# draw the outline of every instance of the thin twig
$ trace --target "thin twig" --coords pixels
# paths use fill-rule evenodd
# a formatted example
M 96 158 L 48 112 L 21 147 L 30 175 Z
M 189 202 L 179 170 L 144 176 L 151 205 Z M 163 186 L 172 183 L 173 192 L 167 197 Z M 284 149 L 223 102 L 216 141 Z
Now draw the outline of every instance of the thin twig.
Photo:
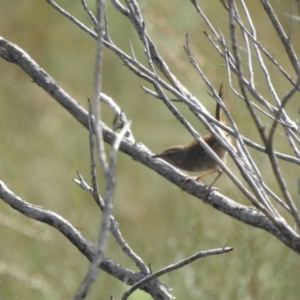
M 88 101 L 89 117 L 89 139 L 90 159 L 90 168 L 92 183 L 92 194 L 95 201 L 101 210 L 103 211 L 105 204 L 99 192 L 97 181 L 96 164 L 94 150 L 95 152 L 95 148 L 93 123 L 92 119 L 93 119 L 92 109 L 90 101 Z
M 96 38 L 96 34 L 95 32 L 91 30 L 87 27 L 81 22 L 73 16 L 67 12 L 54 1 L 52 0 L 47 0 L 45 1 L 49 4 L 60 13 L 71 21 L 84 31 L 94 38 Z
M 239 83 L 243 98 L 244 98 L 247 105 L 247 107 L 263 140 L 263 142 L 267 140 L 266 134 L 262 125 L 260 121 L 256 115 L 250 102 L 246 94 L 243 82 L 243 77 L 240 63 L 241 61 L 239 56 L 237 39 L 234 21 L 235 9 L 233 0 L 229 0 L 229 19 L 230 29 L 232 44 L 233 53 L 235 58 L 236 64 L 236 68 L 238 72 L 238 77 Z M 275 224 L 282 226 L 282 219 L 273 206 L 270 206 L 270 203 L 267 198 L 262 192 L 262 190 L 257 187 L 249 177 L 248 183 L 251 184 L 252 189 L 258 199 L 259 205 L 258 204 L 259 209 L 263 211 Z M 257 206 L 257 199 L 255 201 L 255 202 Z
M 189 257 L 174 264 L 168 266 L 146 277 L 139 282 L 132 286 L 129 290 L 124 293 L 121 299 L 121 300 L 125 300 L 136 290 L 146 283 L 165 274 L 175 270 L 183 267 L 201 258 L 213 255 L 215 255 L 227 253 L 233 250 L 233 248 L 229 247 L 222 247 L 224 248 L 201 251 Z
M 105 103 L 108 104 L 111 109 L 112 109 L 116 116 L 120 121 L 120 123 L 115 125 L 114 128 L 114 130 L 121 129 L 127 124 L 128 124 L 127 118 L 125 114 L 117 104 L 112 98 L 103 93 L 100 93 L 100 100 Z M 134 142 L 135 140 L 131 131 L 129 127 L 125 135 L 125 137 Z
M 300 69 L 299 64 L 299 62 L 296 54 L 288 37 L 285 33 L 278 18 L 274 12 L 272 7 L 269 1 L 267 0 L 259 0 L 262 4 L 265 11 L 273 25 L 273 28 L 276 30 L 277 34 L 281 41 L 291 62 L 291 65 L 294 69 L 296 74 L 299 74 Z
M 103 50 L 103 41 L 102 43 L 104 24 L 104 11 L 105 7 L 104 0 L 97 0 L 97 25 L 96 30 L 97 34 L 95 62 L 94 79 L 93 111 L 94 117 L 93 129 L 96 137 L 97 145 L 97 152 L 99 161 L 106 180 L 106 187 L 102 220 L 96 250 L 92 261 L 85 277 L 74 297 L 74 300 L 78 300 L 85 299 L 91 286 L 95 279 L 99 270 L 99 266 L 102 260 L 107 238 L 108 231 L 110 227 L 110 218 L 112 210 L 112 205 L 114 185 L 114 176 L 109 171 L 104 150 L 104 143 L 102 129 L 100 119 L 101 114 L 100 107 L 100 102 L 98 96 L 100 92 Z
M 98 25 L 96 17 L 94 15 L 88 7 L 88 6 L 86 2 L 86 0 L 81 0 L 84 10 L 86 11 L 94 25 L 94 26 L 96 29 Z
M 290 208 L 294 219 L 299 229 L 300 229 L 300 218 L 298 210 L 293 201 L 291 196 L 289 192 L 285 181 L 281 172 L 275 155 L 273 149 L 273 142 L 276 126 L 277 128 L 277 119 L 279 119 L 281 112 L 292 96 L 297 90 L 300 83 L 300 74 L 295 86 L 293 86 L 291 90 L 283 97 L 282 103 L 273 123 L 270 131 L 269 138 L 266 142 L 266 147 L 271 163 L 275 176 L 282 192 L 285 200 Z

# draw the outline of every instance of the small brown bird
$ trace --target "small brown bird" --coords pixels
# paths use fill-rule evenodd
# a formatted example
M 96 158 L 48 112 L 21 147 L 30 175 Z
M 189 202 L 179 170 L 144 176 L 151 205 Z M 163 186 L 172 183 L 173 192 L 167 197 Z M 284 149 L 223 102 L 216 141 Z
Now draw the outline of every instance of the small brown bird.
M 219 172 L 217 176 L 210 185 L 209 188 L 215 183 L 222 174 L 222 171 L 218 165 L 207 153 L 198 142 L 197 140 L 196 140 L 186 146 L 179 145 L 177 146 L 172 146 L 163 151 L 162 153 L 152 156 L 154 158 L 160 158 L 180 169 L 187 171 L 196 172 L 200 172 L 207 171 L 207 172 L 195 178 L 197 181 L 210 174 L 215 172 Z M 225 159 L 226 151 L 223 147 L 218 141 L 212 133 L 210 133 L 202 137 L 209 147 L 218 155 L 220 159 Z M 225 123 L 223 118 L 221 116 L 221 109 L 219 103 L 217 103 L 216 108 L 216 119 L 221 122 Z M 219 90 L 219 95 L 222 100 L 225 92 L 222 84 Z M 228 139 L 230 139 L 229 133 L 224 132 Z M 190 181 L 190 178 L 185 179 Z

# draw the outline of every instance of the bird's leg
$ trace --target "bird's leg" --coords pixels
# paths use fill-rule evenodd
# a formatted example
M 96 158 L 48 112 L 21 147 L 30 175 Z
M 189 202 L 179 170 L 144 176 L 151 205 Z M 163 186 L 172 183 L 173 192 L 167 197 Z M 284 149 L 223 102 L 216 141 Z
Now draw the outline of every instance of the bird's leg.
M 185 178 L 184 182 L 188 182 L 193 180 L 195 181 L 199 181 L 206 176 L 216 172 L 221 172 L 218 170 L 212 169 L 214 170 L 211 170 L 201 175 L 196 177 L 192 177 L 188 176 Z M 218 189 L 213 187 L 212 186 L 220 176 L 220 174 L 218 174 L 218 176 L 216 178 L 209 187 L 209 189 Z
M 209 171 L 195 178 L 196 177 L 191 177 L 187 176 L 184 181 L 185 182 L 187 182 L 193 180 L 198 181 L 202 179 L 204 177 L 213 173 L 218 172 L 218 175 L 216 177 L 208 187 L 209 190 L 218 190 L 218 188 L 217 187 L 213 187 L 213 185 L 220 177 L 223 173 L 224 172 L 220 169 L 216 169 Z
M 198 181 L 205 177 L 206 176 L 211 174 L 215 172 L 217 172 L 217 170 L 213 170 L 209 171 L 195 178 L 197 179 L 194 180 Z
M 210 184 L 208 188 L 214 190 L 218 190 L 218 188 L 213 187 L 213 185 L 220 177 L 223 173 L 223 170 L 219 169 L 220 170 L 215 170 L 219 173 L 218 174 L 211 184 Z

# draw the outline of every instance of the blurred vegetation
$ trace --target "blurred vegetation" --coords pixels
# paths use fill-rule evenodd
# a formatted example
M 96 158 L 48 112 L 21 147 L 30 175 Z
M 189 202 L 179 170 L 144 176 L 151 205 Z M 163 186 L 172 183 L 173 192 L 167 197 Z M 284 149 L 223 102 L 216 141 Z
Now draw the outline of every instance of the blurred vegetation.
M 127 241 L 146 263 L 151 263 L 153 271 L 184 258 L 198 251 L 228 245 L 234 247 L 234 251 L 228 254 L 206 258 L 161 278 L 162 282 L 174 289 L 170 292 L 179 299 L 296 299 L 300 292 L 299 279 L 300 260 L 298 256 L 269 234 L 231 219 L 180 190 L 155 173 L 120 152 L 118 157 L 117 180 L 114 214 Z M 78 169 L 89 182 L 88 132 L 24 74 L 23 70 L 0 59 L 0 178 L 16 193 L 28 201 L 60 214 L 79 229 L 86 238 L 96 241 L 101 215 L 90 196 L 72 182 Z M 27 219 L 0 201 L 0 299 L 70 299 L 86 272 L 88 261 L 57 231 L 46 225 Z M 72 96 L 84 107 L 92 92 L 94 57 L 94 41 L 43 1 L 12 1 L 0 0 L 0 34 L 22 48 Z M 176 0 L 171 6 L 168 1 L 145 1 L 139 1 L 145 19 L 146 27 L 172 71 L 209 109 L 213 110 L 214 103 L 207 94 L 207 90 L 188 61 L 182 48 L 185 32 L 189 33 L 192 48 L 199 63 L 216 86 L 227 81 L 222 62 L 202 32 L 208 30 L 189 2 Z M 132 129 L 137 141 L 143 143 L 155 153 L 171 145 L 188 143 L 192 138 L 160 102 L 143 93 L 140 87 L 144 82 L 132 75 L 114 54 L 105 50 L 102 90 L 115 100 L 133 122 Z M 288 71 L 292 71 L 284 51 L 259 3 L 247 1 L 253 18 L 259 28 L 258 37 Z M 137 56 L 142 58 L 142 48 L 129 22 L 108 3 L 109 27 L 112 39 L 121 48 L 130 53 L 129 39 L 133 44 Z M 128 287 L 101 271 L 88 299 L 109 299 L 110 294 L 117 300 Z M 228 104 L 242 133 L 258 141 L 254 127 L 249 126 L 243 103 L 228 94 Z M 227 17 L 218 1 L 202 0 L 201 5 L 211 20 L 227 31 Z M 86 24 L 93 27 L 78 1 L 59 0 L 59 4 Z M 136 269 L 111 238 L 105 254 L 122 265 Z M 217 184 L 221 192 L 241 203 L 249 204 L 223 175 Z M 289 25 L 289 1 L 273 1 L 274 8 L 287 30 Z M 300 171 L 286 163 L 282 164 L 291 193 L 296 198 L 296 175 Z M 263 175 L 270 173 L 270 167 L 265 157 L 253 151 Z M 274 72 L 273 81 L 282 96 L 289 86 Z M 186 108 L 182 108 L 185 115 L 201 133 L 207 132 Z M 300 101 L 295 98 L 287 109 L 292 119 L 296 117 Z M 267 95 L 268 90 L 259 72 L 255 79 L 261 91 Z M 103 107 L 103 120 L 112 125 L 113 116 L 108 108 Z M 145 293 L 137 292 L 130 299 L 151 299 Z M 286 147 L 285 136 L 276 137 L 282 151 Z M 267 182 L 271 187 L 277 184 L 270 175 Z M 299 41 L 294 47 L 299 52 Z M 94 1 L 87 2 L 94 6 Z

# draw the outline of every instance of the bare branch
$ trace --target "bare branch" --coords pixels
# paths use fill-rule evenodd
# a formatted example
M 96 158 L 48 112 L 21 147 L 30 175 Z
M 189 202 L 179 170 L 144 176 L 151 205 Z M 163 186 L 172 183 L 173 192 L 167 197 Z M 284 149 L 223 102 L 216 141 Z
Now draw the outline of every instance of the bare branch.
M 24 215 L 34 220 L 36 220 L 55 228 L 60 232 L 90 261 L 94 258 L 94 254 L 96 251 L 96 247 L 89 241 L 83 237 L 77 229 L 59 215 L 50 211 L 45 210 L 35 205 L 30 204 L 14 194 L 1 180 L 0 183 L 0 198 L 14 209 Z M 139 281 L 144 277 L 143 273 L 136 273 L 131 270 L 122 267 L 110 259 L 103 257 L 102 261 L 98 267 L 118 279 L 131 285 Z M 143 286 L 141 289 L 149 293 L 156 299 L 170 300 L 170 296 L 165 287 L 159 281 L 155 280 Z
M 268 0 L 260 0 L 262 4 L 264 9 L 273 25 L 273 26 L 281 40 L 282 44 L 283 45 L 290 60 L 291 64 L 291 65 L 294 69 L 296 74 L 299 75 L 300 68 L 299 67 L 299 62 L 297 57 L 292 46 L 291 42 L 289 38 L 285 33 L 276 15 L 273 10 L 271 5 Z
M 179 171 L 168 164 L 158 160 L 151 159 L 152 153 L 142 143 L 137 144 L 130 141 L 124 137 L 120 146 L 120 150 L 129 155 L 135 160 L 154 170 L 188 193 L 200 199 L 205 199 L 205 203 L 210 205 L 230 216 L 247 224 L 266 230 L 296 252 L 300 253 L 300 237 L 294 232 L 292 228 L 286 225 L 275 224 L 259 212 L 250 207 L 242 205 L 216 192 L 208 194 L 205 186 L 199 183 L 193 182 L 184 182 L 185 176 Z M 56 84 L 54 80 L 47 74 L 23 51 L 14 45 L 8 42 L 4 39 L 0 37 L 0 56 L 5 59 L 20 66 L 33 80 L 33 81 L 44 89 L 48 93 L 85 127 L 88 128 L 88 113 L 60 87 Z M 104 124 L 102 124 L 104 139 L 107 143 L 112 144 L 115 139 L 115 134 Z
M 85 11 L 86 11 L 94 25 L 95 28 L 97 28 L 98 24 L 96 17 L 94 15 L 88 7 L 87 2 L 86 4 L 86 0 L 81 0 L 82 5 Z
M 45 1 L 49 4 L 56 10 L 71 21 L 84 31 L 94 38 L 96 38 L 96 34 L 95 32 L 91 30 L 73 16 L 67 12 L 56 3 L 55 1 L 51 0 L 47 0 Z
M 165 274 L 183 267 L 197 260 L 198 259 L 209 256 L 214 255 L 222 254 L 230 252 L 234 249 L 230 247 L 222 247 L 224 248 L 201 251 L 189 257 L 178 262 L 168 266 L 146 277 L 139 282 L 132 286 L 129 290 L 125 292 L 121 300 L 125 300 L 136 290 L 148 282 Z
M 115 130 L 124 128 L 124 126 L 127 126 L 127 132 L 125 133 L 125 137 L 132 141 L 136 141 L 135 140 L 132 133 L 130 129 L 127 125 L 128 123 L 127 118 L 125 114 L 120 108 L 114 100 L 103 93 L 101 93 L 100 96 L 100 100 L 105 103 L 109 105 L 115 114 L 116 116 L 120 121 L 118 124 L 115 124 L 114 129 Z
M 93 106 L 93 114 L 94 118 L 93 129 L 96 137 L 97 145 L 97 152 L 99 161 L 104 175 L 106 179 L 106 193 L 104 201 L 103 215 L 98 240 L 98 242 L 95 254 L 85 277 L 82 283 L 75 294 L 74 299 L 77 300 L 85 299 L 88 293 L 90 287 L 96 278 L 98 271 L 98 267 L 102 260 L 107 239 L 108 231 L 110 227 L 110 218 L 113 206 L 112 206 L 114 186 L 114 175 L 111 171 L 107 164 L 104 148 L 103 134 L 100 120 L 101 112 L 100 100 L 99 100 L 98 95 L 100 94 L 103 53 L 103 48 L 104 16 L 105 5 L 103 0 L 97 0 L 97 18 L 96 34 L 97 32 L 95 63 L 94 73 Z M 93 164 L 91 169 L 95 168 L 95 164 Z

